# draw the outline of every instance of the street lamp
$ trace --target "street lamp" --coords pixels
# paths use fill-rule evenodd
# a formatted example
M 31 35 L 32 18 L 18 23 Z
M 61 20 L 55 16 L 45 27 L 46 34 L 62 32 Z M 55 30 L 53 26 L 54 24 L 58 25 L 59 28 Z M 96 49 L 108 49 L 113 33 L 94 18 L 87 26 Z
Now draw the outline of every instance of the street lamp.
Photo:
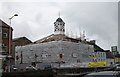
M 10 23 L 9 26 L 10 30 L 9 28 L 9 49 L 8 54 L 10 55 L 7 56 L 9 59 L 8 72 L 10 72 L 10 64 L 11 66 L 10 60 L 11 56 L 12 58 L 11 53 L 11 21 L 13 17 L 18 16 L 18 14 L 15 14 L 9 18 Z
M 11 21 L 13 17 L 18 16 L 18 14 L 15 14 L 9 18 L 10 22 L 10 28 L 11 26 Z

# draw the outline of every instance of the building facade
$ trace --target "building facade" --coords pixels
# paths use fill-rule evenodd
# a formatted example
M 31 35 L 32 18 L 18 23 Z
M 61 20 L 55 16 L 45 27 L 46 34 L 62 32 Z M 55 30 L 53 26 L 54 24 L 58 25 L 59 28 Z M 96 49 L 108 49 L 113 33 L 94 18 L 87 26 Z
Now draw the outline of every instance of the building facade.
M 13 51 L 12 53 L 12 44 L 13 46 L 12 39 L 12 31 L 13 31 L 12 27 L 11 27 L 3 21 L 0 19 L 0 47 L 1 49 L 0 54 L 2 58 L 3 65 L 4 66 L 2 67 L 7 66 L 11 63 L 8 63 L 9 58 L 8 60 L 7 56 L 10 55 L 12 56 Z M 12 60 L 12 59 L 11 58 L 11 60 Z
M 115 59 L 114 61 L 115 57 L 111 51 L 110 50 L 106 50 L 106 56 L 107 62 L 107 66 L 113 66 L 115 63 Z
M 100 47 L 97 45 L 96 44 L 95 40 L 90 40 L 92 41 L 88 42 L 89 44 L 94 46 L 94 53 L 93 62 L 99 62 L 106 61 L 106 54 L 105 50 L 104 50 Z
M 111 49 L 112 53 L 114 56 L 114 60 L 116 64 L 120 63 L 120 54 L 118 50 L 118 47 L 116 46 L 112 46 Z
M 96 57 L 95 61 L 97 62 L 106 61 L 106 52 L 98 51 L 96 52 L 95 53 L 95 59 Z
M 71 67 L 74 67 L 74 64 L 87 63 L 93 61 L 91 57 L 93 55 L 94 49 L 93 45 L 88 44 L 86 41 L 81 41 L 80 37 L 79 39 L 78 37 L 77 39 L 69 37 L 64 34 L 65 30 L 65 25 L 64 21 L 60 18 L 59 18 L 55 21 L 54 26 L 54 34 L 48 36 L 36 41 L 32 44 L 23 46 L 17 46 L 15 49 L 15 57 L 16 55 L 15 61 L 17 66 L 20 67 L 22 67 L 20 66 L 24 64 L 27 65 L 25 64 L 31 65 L 29 64 L 36 63 L 39 67 L 39 68 L 47 66 L 55 67 L 59 67 L 63 66 L 66 67 L 66 65 L 71 65 Z M 25 69 L 25 66 L 24 67 Z
M 115 55 L 115 59 L 114 60 L 116 64 L 119 64 L 120 62 L 120 54 L 116 54 L 118 55 Z
M 119 54 L 118 47 L 117 46 L 113 46 L 112 45 L 111 50 L 113 54 L 114 55 L 115 55 Z
M 3 53 L 2 53 L 4 55 L 5 54 L 5 55 L 8 55 L 9 52 L 9 47 L 10 47 L 11 49 L 10 49 L 10 55 L 12 53 L 12 31 L 14 30 L 7 24 L 1 20 L 0 20 L 0 32 L 1 34 L 0 34 L 0 37 L 1 37 L 0 42 L 2 47 L 2 51 Z M 10 38 L 10 42 L 9 42 L 9 38 Z M 11 29 L 11 32 L 10 32 Z M 11 43 L 9 44 L 9 43 Z M 11 34 L 10 33 L 11 33 Z M 9 46 L 10 45 L 10 46 Z

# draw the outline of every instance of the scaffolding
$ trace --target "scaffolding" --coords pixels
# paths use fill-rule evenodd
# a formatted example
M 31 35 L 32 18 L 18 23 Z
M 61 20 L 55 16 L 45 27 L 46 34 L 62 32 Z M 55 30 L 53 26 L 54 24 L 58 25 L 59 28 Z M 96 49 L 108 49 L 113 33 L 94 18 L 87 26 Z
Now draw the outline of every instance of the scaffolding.
M 54 41 L 45 43 L 34 44 L 22 46 L 17 46 L 15 49 L 15 55 L 19 57 L 18 59 L 15 59 L 16 64 L 21 63 L 21 59 L 22 61 L 22 63 L 27 63 L 29 64 L 33 62 L 40 63 L 45 63 L 47 62 L 52 64 L 53 66 L 57 64 L 59 65 L 62 64 L 79 63 L 86 62 L 90 62 L 92 58 L 89 57 L 90 54 L 94 52 L 94 49 L 92 45 L 87 44 L 79 42 L 79 43 L 64 41 Z M 62 54 L 62 57 L 60 57 L 60 54 Z

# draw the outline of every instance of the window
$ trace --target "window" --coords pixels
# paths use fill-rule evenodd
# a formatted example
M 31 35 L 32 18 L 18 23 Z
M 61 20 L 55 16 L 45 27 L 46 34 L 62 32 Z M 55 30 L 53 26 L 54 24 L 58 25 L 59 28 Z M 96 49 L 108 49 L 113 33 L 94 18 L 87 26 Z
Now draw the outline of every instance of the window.
M 99 52 L 98 54 L 99 58 L 101 55 Z
M 62 60 L 63 57 L 63 54 L 59 54 L 59 56 Z
M 64 28 L 63 31 L 65 31 Z
M 55 31 L 57 31 L 58 27 L 59 26 L 55 26 Z
M 80 59 L 77 59 L 77 63 L 80 63 Z
M 8 37 L 8 34 L 7 33 L 3 33 L 3 37 L 6 38 Z
M 4 44 L 2 44 L 2 49 L 3 51 L 7 51 L 7 46 Z
M 105 53 L 103 51 L 102 56 L 103 57 L 105 57 Z
M 102 57 L 105 57 L 104 54 L 105 53 L 102 53 Z
M 62 29 L 59 30 L 62 31 Z

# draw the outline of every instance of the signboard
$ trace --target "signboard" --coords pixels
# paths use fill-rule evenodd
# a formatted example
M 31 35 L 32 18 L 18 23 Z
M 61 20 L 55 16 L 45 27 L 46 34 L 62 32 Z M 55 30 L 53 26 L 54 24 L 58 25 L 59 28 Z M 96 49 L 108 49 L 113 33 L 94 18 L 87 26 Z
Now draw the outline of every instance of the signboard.
M 103 67 L 107 65 L 108 64 L 104 61 L 100 61 L 102 62 L 91 62 L 87 65 L 90 67 Z
M 111 49 L 111 51 L 117 51 L 117 46 L 112 46 Z

